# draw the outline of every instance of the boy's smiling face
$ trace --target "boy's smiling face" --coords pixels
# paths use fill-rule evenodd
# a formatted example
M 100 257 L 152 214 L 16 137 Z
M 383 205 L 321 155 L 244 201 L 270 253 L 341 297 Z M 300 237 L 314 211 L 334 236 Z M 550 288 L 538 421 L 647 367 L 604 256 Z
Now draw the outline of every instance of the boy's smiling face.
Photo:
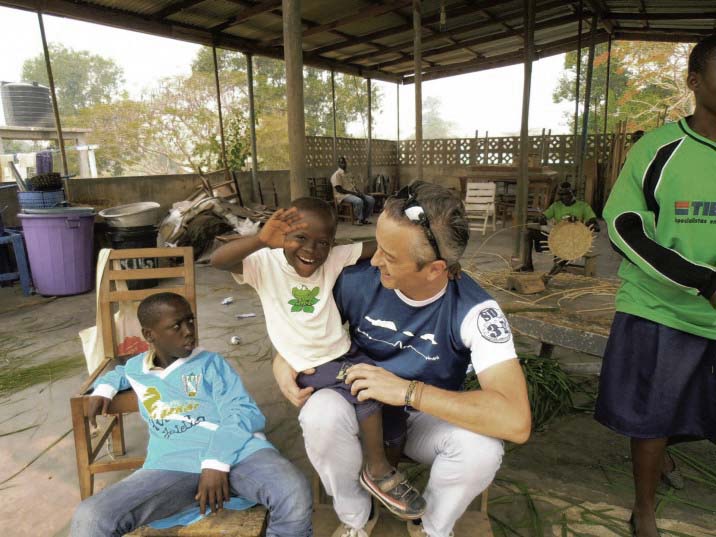
M 325 262 L 330 252 L 335 235 L 335 224 L 319 214 L 309 211 L 299 211 L 303 221 L 307 224 L 306 228 L 287 234 L 284 243 L 284 254 L 287 261 L 301 277 L 309 277 Z
M 142 332 L 146 340 L 152 344 L 158 356 L 164 359 L 170 360 L 174 358 L 185 358 L 192 353 L 196 345 L 196 330 L 193 313 L 189 304 L 185 301 L 177 301 L 159 305 L 158 320 L 150 327 L 143 327 Z

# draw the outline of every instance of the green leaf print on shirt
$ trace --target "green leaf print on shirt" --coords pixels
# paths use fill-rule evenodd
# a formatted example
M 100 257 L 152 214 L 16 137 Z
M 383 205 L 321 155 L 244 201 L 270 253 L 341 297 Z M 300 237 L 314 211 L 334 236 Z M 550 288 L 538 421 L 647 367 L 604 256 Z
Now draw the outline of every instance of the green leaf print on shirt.
M 320 299 L 316 297 L 320 291 L 320 287 L 315 287 L 311 290 L 304 286 L 299 287 L 301 288 L 296 287 L 292 288 L 292 294 L 294 298 L 287 302 L 292 306 L 291 312 L 297 312 L 314 313 L 314 306 Z

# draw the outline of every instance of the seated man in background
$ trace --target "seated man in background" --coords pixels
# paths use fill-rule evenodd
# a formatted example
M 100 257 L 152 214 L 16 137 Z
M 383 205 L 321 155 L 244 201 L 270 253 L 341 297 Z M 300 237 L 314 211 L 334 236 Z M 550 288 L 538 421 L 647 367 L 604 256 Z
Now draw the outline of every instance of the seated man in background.
M 550 205 L 540 217 L 540 228 L 529 228 L 525 230 L 527 235 L 524 264 L 519 270 L 529 272 L 534 271 L 532 256 L 532 249 L 540 253 L 547 248 L 542 244 L 547 241 L 550 229 L 548 221 L 558 222 L 564 220 L 582 222 L 595 232 L 599 232 L 599 227 L 595 213 L 587 203 L 576 199 L 574 190 L 569 182 L 562 182 L 558 191 L 559 200 Z
M 337 203 L 348 202 L 353 205 L 354 220 L 353 225 L 359 225 L 370 224 L 369 218 L 373 211 L 375 204 L 375 200 L 372 196 L 362 193 L 358 187 L 353 176 L 346 173 L 347 167 L 347 161 L 343 155 L 338 160 L 338 168 L 331 177 L 330 180 L 334 190 L 334 196 Z

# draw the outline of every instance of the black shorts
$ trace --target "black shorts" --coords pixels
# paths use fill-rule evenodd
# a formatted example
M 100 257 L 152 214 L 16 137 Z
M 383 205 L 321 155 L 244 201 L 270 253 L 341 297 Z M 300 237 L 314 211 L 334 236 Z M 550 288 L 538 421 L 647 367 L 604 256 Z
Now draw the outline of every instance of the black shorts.
M 385 406 L 376 400 L 359 401 L 356 396 L 351 393 L 351 388 L 344 380 L 346 370 L 353 365 L 364 363 L 372 365 L 376 365 L 374 361 L 354 346 L 347 353 L 341 357 L 316 367 L 312 375 L 298 374 L 297 383 L 301 388 L 312 387 L 316 390 L 325 389 L 333 389 L 355 407 L 357 419 L 361 421 L 376 412 L 383 411 L 383 436 L 385 444 L 389 446 L 402 445 L 407 433 L 407 420 L 408 414 L 403 407 Z
M 716 341 L 680 331 L 633 315 L 617 312 L 613 322 L 603 361 L 594 419 L 615 431 L 629 437 L 645 439 L 671 437 L 690 439 L 716 439 Z

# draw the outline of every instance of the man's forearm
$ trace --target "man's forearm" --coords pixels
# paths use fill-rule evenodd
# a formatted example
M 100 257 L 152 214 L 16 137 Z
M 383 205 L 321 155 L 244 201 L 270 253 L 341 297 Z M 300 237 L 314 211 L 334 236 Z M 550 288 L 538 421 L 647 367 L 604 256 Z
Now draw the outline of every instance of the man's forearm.
M 480 434 L 518 443 L 525 443 L 529 437 L 531 428 L 529 406 L 526 410 L 523 406 L 509 401 L 502 395 L 496 392 L 488 390 L 478 390 L 463 392 L 450 391 L 426 385 L 424 389 L 417 409 L 465 429 Z

